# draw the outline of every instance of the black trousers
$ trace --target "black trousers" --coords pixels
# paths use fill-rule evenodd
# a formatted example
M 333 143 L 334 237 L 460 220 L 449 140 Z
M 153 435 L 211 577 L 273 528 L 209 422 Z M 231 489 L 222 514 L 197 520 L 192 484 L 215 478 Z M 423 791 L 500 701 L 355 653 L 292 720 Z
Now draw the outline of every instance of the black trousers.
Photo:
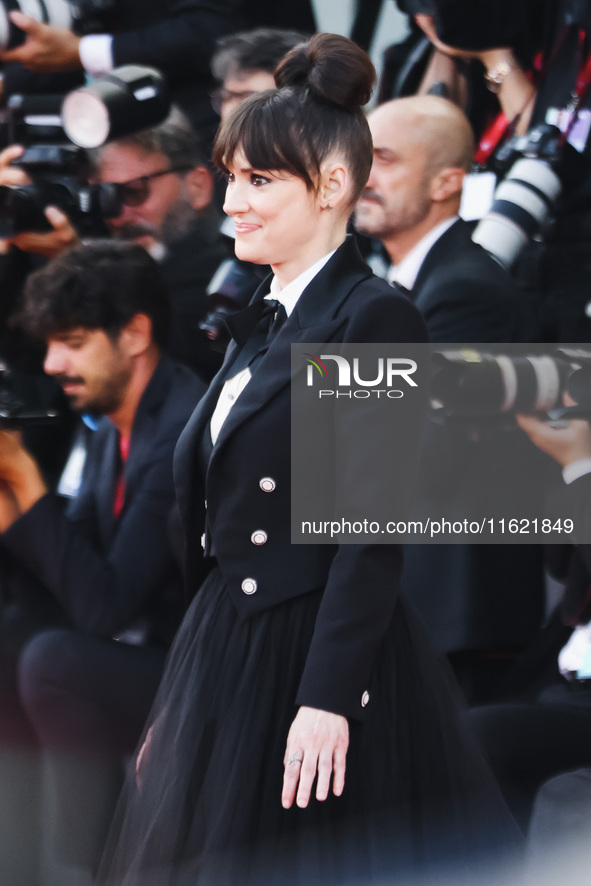
M 18 691 L 22 710 L 43 755 L 44 782 L 43 839 L 44 849 L 42 883 L 64 882 L 64 869 L 93 870 L 98 863 L 123 779 L 124 757 L 132 753 L 140 737 L 162 675 L 166 651 L 160 648 L 133 646 L 113 641 L 96 640 L 65 629 L 56 629 L 37 634 L 25 647 L 20 657 L 18 672 Z
M 473 709 L 469 714 L 470 720 L 487 754 L 509 806 L 523 828 L 527 828 L 536 793 L 545 781 L 561 773 L 591 765 L 591 688 L 571 686 L 564 681 L 541 692 L 536 702 L 492 705 Z

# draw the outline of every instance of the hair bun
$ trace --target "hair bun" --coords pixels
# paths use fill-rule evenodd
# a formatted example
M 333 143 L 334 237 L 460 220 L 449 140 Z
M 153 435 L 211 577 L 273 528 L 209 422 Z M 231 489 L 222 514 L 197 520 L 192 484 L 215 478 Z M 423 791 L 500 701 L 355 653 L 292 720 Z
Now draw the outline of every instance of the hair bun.
M 275 79 L 278 87 L 308 88 L 317 98 L 334 104 L 348 111 L 357 111 L 369 101 L 376 78 L 375 70 L 369 56 L 351 40 L 339 35 L 322 33 L 314 35 L 308 42 L 297 46 L 284 56 L 275 72 Z

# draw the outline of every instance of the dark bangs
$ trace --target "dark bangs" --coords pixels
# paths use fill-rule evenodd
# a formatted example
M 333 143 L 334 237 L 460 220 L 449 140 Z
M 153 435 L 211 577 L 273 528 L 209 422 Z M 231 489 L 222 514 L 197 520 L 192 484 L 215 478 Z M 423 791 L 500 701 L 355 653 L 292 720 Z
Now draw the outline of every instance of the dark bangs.
M 286 171 L 302 179 L 310 191 L 315 191 L 318 184 L 321 164 L 335 150 L 340 150 L 349 162 L 353 179 L 356 200 L 369 175 L 372 158 L 371 138 L 368 125 L 362 113 L 347 113 L 329 103 L 311 101 L 307 90 L 285 88 L 261 92 L 243 101 L 229 116 L 220 127 L 213 149 L 213 161 L 222 170 L 226 172 L 238 151 L 242 150 L 250 166 L 263 171 Z

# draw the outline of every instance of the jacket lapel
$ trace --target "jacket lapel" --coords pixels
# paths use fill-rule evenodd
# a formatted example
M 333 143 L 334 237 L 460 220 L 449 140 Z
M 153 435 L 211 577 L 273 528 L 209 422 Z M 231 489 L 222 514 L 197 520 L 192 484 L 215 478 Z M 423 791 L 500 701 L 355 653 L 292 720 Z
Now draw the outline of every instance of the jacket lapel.
M 212 454 L 212 463 L 218 457 L 226 442 L 244 422 L 250 419 L 291 382 L 291 343 L 331 341 L 344 320 L 337 315 L 353 288 L 372 273 L 360 255 L 355 241 L 350 235 L 324 267 L 304 290 L 294 309 L 256 369 L 256 384 L 250 383 L 244 389 L 223 425 Z M 205 396 L 200 402 L 179 439 L 175 453 L 174 468 L 177 497 L 182 515 L 187 514 L 195 478 L 195 447 L 207 428 L 225 380 L 232 377 L 232 368 L 240 349 L 231 345 L 222 369 L 213 379 Z M 269 292 L 269 279 L 261 284 L 246 312 Z

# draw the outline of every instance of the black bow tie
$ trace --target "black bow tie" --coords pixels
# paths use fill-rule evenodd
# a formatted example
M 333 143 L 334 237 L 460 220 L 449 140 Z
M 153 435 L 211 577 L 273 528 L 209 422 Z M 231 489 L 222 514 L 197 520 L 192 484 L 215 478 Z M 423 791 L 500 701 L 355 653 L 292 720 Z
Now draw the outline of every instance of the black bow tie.
M 232 337 L 238 346 L 242 346 L 254 335 L 261 337 L 265 340 L 269 334 L 274 335 L 287 318 L 287 314 L 285 308 L 278 300 L 265 298 L 252 303 L 244 309 L 228 317 L 226 323 Z
M 233 375 L 249 366 L 253 372 L 255 362 L 259 361 L 268 349 L 273 338 L 287 318 L 286 308 L 275 299 L 262 299 L 231 316 L 226 321 L 232 337 L 241 350 L 231 367 Z

